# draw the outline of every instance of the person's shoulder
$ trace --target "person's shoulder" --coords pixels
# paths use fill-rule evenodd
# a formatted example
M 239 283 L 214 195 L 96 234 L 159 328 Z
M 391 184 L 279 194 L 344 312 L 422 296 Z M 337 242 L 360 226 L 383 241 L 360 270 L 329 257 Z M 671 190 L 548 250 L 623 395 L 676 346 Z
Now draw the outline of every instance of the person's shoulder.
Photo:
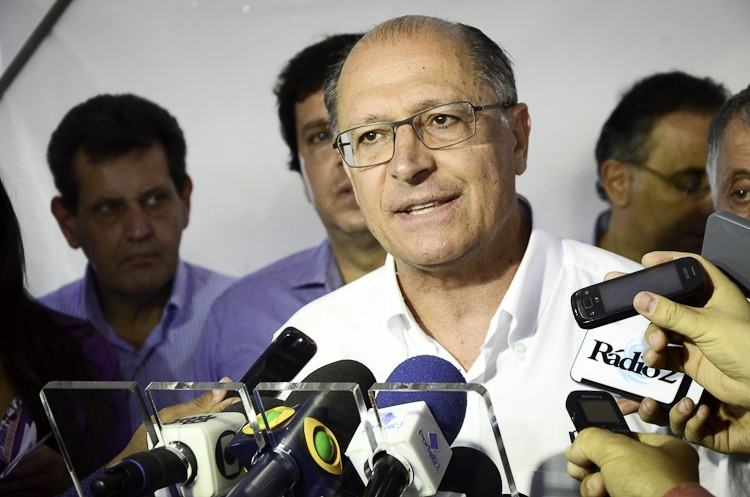
M 48 308 L 69 315 L 78 315 L 80 310 L 79 308 L 82 301 L 84 286 L 84 278 L 79 278 L 56 289 L 40 297 L 38 301 Z
M 296 275 L 299 270 L 303 270 L 309 268 L 311 264 L 316 264 L 317 255 L 320 248 L 319 246 L 314 246 L 294 253 L 273 262 L 249 274 L 240 280 L 251 282 L 260 280 L 264 281 L 268 280 L 272 280 L 289 275 Z
M 625 272 L 629 273 L 643 268 L 636 262 L 614 253 L 598 247 L 572 239 L 562 239 L 563 267 L 577 270 L 584 273 L 589 273 L 600 279 L 608 272 L 613 271 Z
M 190 274 L 191 278 L 205 284 L 222 285 L 228 286 L 235 282 L 237 278 L 203 266 L 185 261 L 181 261 L 181 262 Z
M 208 268 L 185 261 L 181 261 L 182 269 L 187 273 L 186 284 L 186 289 L 194 295 L 200 295 L 202 299 L 214 300 L 221 295 L 237 281 L 237 278 L 219 272 Z
M 317 247 L 313 247 L 295 253 L 274 262 L 242 277 L 234 281 L 221 296 L 222 299 L 230 299 L 238 295 L 244 297 L 250 292 L 261 290 L 265 293 L 272 292 L 276 289 L 287 289 L 292 283 L 294 278 L 298 275 L 299 271 L 308 269 L 310 265 L 315 263 L 314 258 Z
M 334 314 L 339 317 L 344 318 L 348 316 L 355 318 L 360 317 L 362 308 L 379 304 L 388 283 L 388 270 L 386 266 L 382 266 L 357 279 L 309 303 L 300 309 L 289 321 L 313 316 Z
M 84 337 L 95 331 L 89 322 L 77 317 L 57 310 L 46 305 L 42 302 L 38 303 L 40 312 L 42 312 L 60 329 L 65 331 L 73 336 L 80 335 Z

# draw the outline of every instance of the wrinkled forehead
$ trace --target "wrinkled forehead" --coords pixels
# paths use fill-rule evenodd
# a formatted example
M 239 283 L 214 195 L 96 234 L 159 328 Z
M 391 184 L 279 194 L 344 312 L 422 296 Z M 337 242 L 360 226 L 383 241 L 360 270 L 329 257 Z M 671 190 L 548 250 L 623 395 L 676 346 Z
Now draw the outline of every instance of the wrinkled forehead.
M 368 122 L 398 119 L 423 109 L 430 103 L 444 103 L 457 100 L 477 100 L 489 87 L 480 81 L 474 69 L 466 45 L 457 34 L 451 31 L 424 30 L 415 33 L 403 34 L 396 33 L 365 38 L 356 45 L 345 62 L 337 86 L 337 114 L 339 129 Z
M 721 138 L 719 150 L 719 163 L 720 167 L 727 161 L 742 163 L 745 169 L 750 170 L 750 124 L 736 115 L 729 121 Z

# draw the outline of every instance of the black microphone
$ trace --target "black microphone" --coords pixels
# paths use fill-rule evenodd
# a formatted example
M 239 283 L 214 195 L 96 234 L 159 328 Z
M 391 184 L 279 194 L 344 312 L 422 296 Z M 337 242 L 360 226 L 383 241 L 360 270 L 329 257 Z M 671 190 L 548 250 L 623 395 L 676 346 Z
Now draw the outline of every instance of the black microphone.
M 502 491 L 502 479 L 496 464 L 486 455 L 478 449 L 468 447 L 454 446 L 452 450 L 452 456 L 437 490 L 464 494 L 468 497 L 498 497 Z
M 290 394 L 283 407 L 277 409 L 269 419 L 271 433 L 266 435 L 267 440 L 276 440 L 259 453 L 252 432 L 245 429 L 238 433 L 228 448 L 248 470 L 248 474 L 234 487 L 229 497 L 278 497 L 293 489 L 295 497 L 314 497 L 354 494 L 363 488 L 362 484 L 347 470 L 342 448 L 348 444 L 360 422 L 359 411 L 350 393 L 345 391 L 318 392 L 314 391 L 297 391 Z M 375 381 L 374 375 L 363 365 L 355 361 L 343 360 L 322 367 L 303 379 L 304 383 L 357 383 L 365 393 Z

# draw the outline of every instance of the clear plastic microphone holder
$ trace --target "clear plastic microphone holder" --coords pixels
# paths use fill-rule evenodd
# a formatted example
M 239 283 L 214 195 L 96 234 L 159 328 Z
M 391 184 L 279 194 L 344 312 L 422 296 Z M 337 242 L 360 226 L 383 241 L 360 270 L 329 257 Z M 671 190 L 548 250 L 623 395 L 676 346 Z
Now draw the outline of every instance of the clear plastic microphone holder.
M 236 393 L 243 407 L 243 411 L 253 430 L 259 448 L 264 448 L 265 440 L 260 434 L 260 428 L 257 420 L 256 411 L 245 384 L 240 382 L 152 382 L 145 388 L 150 407 L 156 413 L 155 423 L 158 428 L 157 433 L 159 444 L 165 443 L 161 435 L 161 429 L 163 425 L 162 418 L 159 413 L 163 408 L 178 403 L 176 396 L 166 402 L 164 398 L 170 399 L 163 394 L 161 402 L 156 400 L 155 394 L 162 394 L 192 391 L 196 397 L 210 391 L 219 390 Z
M 353 406 L 355 406 L 359 415 L 361 421 L 367 419 L 367 408 L 364 399 L 363 392 L 357 383 L 350 382 L 332 383 L 326 383 L 304 382 L 300 383 L 282 382 L 262 382 L 257 385 L 253 392 L 253 396 L 258 406 L 262 406 L 261 392 L 276 393 L 281 392 L 281 397 L 285 398 L 291 393 L 300 391 L 326 393 L 329 392 L 349 392 L 352 397 Z M 366 433 L 371 446 L 374 450 L 377 444 L 372 428 L 369 423 L 365 425 Z M 263 418 L 264 426 L 270 426 L 265 416 L 265 409 L 261 408 L 260 411 Z M 276 443 L 272 432 L 269 432 L 269 439 Z
M 196 398 L 210 391 L 218 390 L 235 393 L 238 400 L 242 405 L 242 411 L 253 430 L 255 439 L 260 450 L 267 443 L 260 433 L 260 429 L 256 415 L 256 410 L 253 405 L 245 384 L 240 382 L 152 382 L 145 388 L 149 407 L 154 414 L 154 423 L 157 440 L 156 446 L 164 446 L 169 442 L 163 438 L 163 425 L 174 420 L 171 412 L 168 418 L 164 416 L 169 412 L 163 409 L 184 402 L 186 397 Z M 179 486 L 171 486 L 168 490 L 171 496 L 183 497 Z M 210 412 L 193 412 L 185 416 L 195 415 L 210 414 Z M 219 408 L 212 412 L 220 412 Z M 158 491 L 156 495 L 161 495 Z
M 520 497 L 515 482 L 502 438 L 500 428 L 494 413 L 493 406 L 488 392 L 482 384 L 474 383 L 376 383 L 369 389 L 368 394 L 374 409 L 378 430 L 383 429 L 376 401 L 377 395 L 382 391 L 413 392 L 441 392 L 457 394 L 465 393 L 467 397 L 467 421 L 470 415 L 470 410 L 478 410 L 478 419 L 488 421 L 488 427 L 491 431 L 493 440 L 485 443 L 496 446 L 501 464 L 500 470 L 503 477 L 503 482 L 507 486 L 511 496 Z M 371 445 L 374 451 L 374 439 L 370 438 Z M 498 489 L 498 496 L 502 495 L 502 489 Z
M 147 408 L 142 391 L 136 382 L 72 381 L 51 381 L 41 389 L 40 398 L 73 486 L 80 497 L 84 497 L 81 480 L 96 470 L 104 466 L 123 450 L 138 428 L 143 425 L 146 435 L 153 445 L 157 443 L 160 435 L 152 420 L 151 411 Z

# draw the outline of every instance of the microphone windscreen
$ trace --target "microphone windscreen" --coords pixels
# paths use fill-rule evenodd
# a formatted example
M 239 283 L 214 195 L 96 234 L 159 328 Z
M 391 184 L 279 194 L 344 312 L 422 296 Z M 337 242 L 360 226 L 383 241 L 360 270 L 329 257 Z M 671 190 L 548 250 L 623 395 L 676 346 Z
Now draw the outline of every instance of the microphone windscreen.
M 452 447 L 452 455 L 448 466 L 439 486 L 439 491 L 461 493 L 469 497 L 497 497 L 501 495 L 502 489 L 502 478 L 496 465 L 486 454 L 474 448 L 466 447 Z
M 465 417 L 467 401 L 466 392 L 419 391 L 417 392 L 381 391 L 377 397 L 377 404 L 379 408 L 419 401 L 425 402 L 446 439 L 450 444 L 454 441 L 459 432 Z M 436 356 L 430 355 L 421 355 L 407 359 L 397 366 L 385 382 L 390 383 L 467 383 L 458 369 L 449 362 Z
M 352 360 L 340 360 L 321 367 L 311 373 L 300 382 L 305 383 L 358 383 L 368 408 L 371 407 L 367 393 L 375 382 L 375 378 L 372 372 L 360 362 Z M 288 405 L 293 405 L 301 403 L 319 393 L 312 391 L 294 391 L 288 397 L 285 403 Z

